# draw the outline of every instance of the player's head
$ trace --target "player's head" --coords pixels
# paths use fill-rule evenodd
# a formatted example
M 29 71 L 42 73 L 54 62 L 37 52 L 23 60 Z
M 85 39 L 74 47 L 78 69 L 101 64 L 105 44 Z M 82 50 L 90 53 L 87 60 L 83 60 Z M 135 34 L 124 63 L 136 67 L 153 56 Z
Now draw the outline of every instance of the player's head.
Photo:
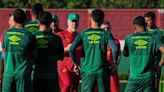
M 138 32 L 144 30 L 145 30 L 146 26 L 146 24 L 145 20 L 143 16 L 138 16 L 134 18 L 133 23 L 135 31 Z
M 79 15 L 76 13 L 70 13 L 68 16 L 67 24 L 68 26 L 68 30 L 70 30 L 74 32 L 78 30 L 77 29 L 79 25 Z
M 12 14 L 10 14 L 8 20 L 9 28 L 11 28 L 15 26 L 14 17 Z
M 17 9 L 13 11 L 12 15 L 15 23 L 22 24 L 24 24 L 26 19 L 26 15 L 24 11 L 21 9 Z
M 111 30 L 111 26 L 109 21 L 105 20 L 101 25 L 101 27 L 103 30 L 107 30 L 110 31 Z
M 58 28 L 59 20 L 57 15 L 53 14 L 52 15 L 52 21 L 50 27 L 51 25 L 52 30 L 56 30 L 54 29 Z
M 43 10 L 43 8 L 42 4 L 38 3 L 37 3 L 33 5 L 32 8 L 32 16 L 36 18 L 37 19 L 38 19 L 40 12 L 44 11 Z
M 44 11 L 40 13 L 39 16 L 39 20 L 38 18 L 40 25 L 50 26 L 50 25 L 52 21 L 52 17 L 51 13 L 47 11 Z
M 91 14 L 91 22 L 94 21 L 92 22 L 97 22 L 100 27 L 101 25 L 104 20 L 104 18 L 105 16 L 103 11 L 99 9 L 96 9 L 92 11 Z
M 156 14 L 153 12 L 147 12 L 144 16 L 145 20 L 147 24 L 147 27 L 152 28 L 156 27 L 155 23 L 156 19 Z

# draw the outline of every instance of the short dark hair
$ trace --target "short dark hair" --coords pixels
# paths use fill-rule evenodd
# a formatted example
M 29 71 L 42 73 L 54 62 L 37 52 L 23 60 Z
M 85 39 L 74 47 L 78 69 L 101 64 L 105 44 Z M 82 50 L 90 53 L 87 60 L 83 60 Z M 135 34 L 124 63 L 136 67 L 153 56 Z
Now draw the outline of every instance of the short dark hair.
M 147 12 L 144 16 L 145 17 L 149 17 L 154 20 L 156 18 L 156 14 L 154 12 L 150 11 L 151 12 Z
M 13 11 L 12 15 L 14 16 L 14 20 L 15 22 L 20 24 L 24 24 L 25 20 L 26 20 L 26 16 L 25 12 L 21 9 L 17 9 Z
M 43 24 L 47 26 L 49 26 L 52 21 L 52 17 L 51 13 L 47 11 L 44 11 L 39 14 L 39 19 L 38 19 L 41 24 Z
M 105 16 L 103 11 L 99 9 L 96 9 L 92 11 L 91 16 L 92 17 L 94 21 L 99 23 L 103 22 Z
M 142 16 L 138 16 L 134 18 L 133 23 L 134 24 L 140 25 L 141 26 L 146 27 L 146 25 L 145 18 Z
M 43 11 L 43 6 L 41 5 L 43 4 L 37 3 L 33 5 L 32 8 L 32 13 L 38 20 L 39 14 L 39 13 Z

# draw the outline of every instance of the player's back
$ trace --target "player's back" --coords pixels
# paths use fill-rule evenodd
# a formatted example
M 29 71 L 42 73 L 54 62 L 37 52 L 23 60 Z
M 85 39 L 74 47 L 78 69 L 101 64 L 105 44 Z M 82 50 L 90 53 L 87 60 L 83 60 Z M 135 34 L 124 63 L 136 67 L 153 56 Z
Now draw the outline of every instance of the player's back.
M 154 72 L 154 68 L 153 68 L 154 63 L 155 49 L 157 48 L 156 45 L 155 39 L 153 39 L 153 36 L 147 32 L 142 32 L 144 33 L 139 32 L 141 33 L 137 33 L 130 35 L 127 36 L 125 41 L 125 45 L 129 46 L 128 47 L 129 54 L 130 58 L 130 78 L 144 78 L 152 76 Z M 152 67 L 150 67 L 151 65 Z
M 32 21 L 28 22 L 25 26 L 25 29 L 30 32 L 33 33 L 37 32 L 39 29 L 39 23 L 38 25 L 37 21 Z
M 30 56 L 31 58 L 30 54 L 33 48 L 34 50 L 35 46 L 35 38 L 31 33 L 26 31 L 26 30 L 23 29 L 25 28 L 14 28 L 13 26 L 13 28 L 5 32 L 3 42 L 3 47 L 5 50 L 5 68 L 4 75 L 10 76 L 22 74 L 29 72 L 30 72 L 31 68 L 31 64 L 30 60 L 31 62 Z
M 107 68 L 109 64 L 109 62 L 107 62 L 107 58 L 106 57 L 107 52 L 108 36 L 108 32 L 101 30 L 103 29 L 97 28 L 90 28 L 86 30 L 81 32 L 80 33 L 81 39 L 82 37 L 84 51 L 85 55 L 84 61 L 82 63 L 82 69 L 84 69 L 86 71 L 90 72 L 101 71 Z
M 63 43 L 58 41 L 61 41 L 61 38 L 58 36 L 54 34 L 49 30 L 45 30 L 47 31 L 39 31 L 33 34 L 36 36 L 37 41 L 38 55 L 38 59 L 36 63 L 36 67 L 35 72 L 37 76 L 42 77 L 52 77 L 57 76 L 57 66 L 58 54 L 60 54 L 59 49 L 63 49 L 63 47 L 61 47 L 60 48 L 59 43 Z

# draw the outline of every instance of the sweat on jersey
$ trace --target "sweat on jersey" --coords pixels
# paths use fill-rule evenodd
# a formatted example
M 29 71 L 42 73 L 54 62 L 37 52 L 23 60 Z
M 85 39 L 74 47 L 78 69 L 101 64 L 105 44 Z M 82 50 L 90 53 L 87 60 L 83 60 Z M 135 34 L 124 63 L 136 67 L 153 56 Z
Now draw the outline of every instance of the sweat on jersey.
M 33 35 L 29 32 L 25 30 L 23 29 L 25 28 L 15 28 L 13 27 L 4 33 L 3 41 L 2 45 L 2 49 L 3 47 L 5 53 L 4 62 L 5 67 L 4 72 L 4 76 L 12 76 L 24 74 L 31 72 L 32 66 L 31 57 L 31 52 L 36 49 L 36 40 L 34 35 Z
M 81 63 L 81 67 L 82 71 L 89 72 L 94 72 L 103 71 L 103 70 L 108 68 L 109 64 L 109 62 L 107 60 L 107 44 L 109 44 L 112 48 L 112 52 L 114 61 L 116 61 L 117 57 L 117 48 L 114 42 L 112 34 L 108 31 L 105 31 L 100 28 L 89 28 L 89 29 L 82 31 L 79 33 L 73 42 L 71 47 L 69 51 L 69 53 L 73 60 L 75 64 L 77 63 L 77 59 L 75 54 L 75 50 L 77 47 L 78 46 L 82 44 L 82 45 L 84 49 L 84 59 Z
M 164 44 L 160 39 L 156 39 L 153 35 L 147 32 L 139 32 L 137 33 L 128 35 L 125 40 L 124 54 L 125 56 L 130 56 L 130 78 L 135 79 L 150 78 L 148 77 L 154 76 L 154 66 L 155 58 L 154 58 L 156 55 L 156 49 L 158 49 L 162 46 L 164 46 Z M 126 55 L 125 54 L 126 52 Z

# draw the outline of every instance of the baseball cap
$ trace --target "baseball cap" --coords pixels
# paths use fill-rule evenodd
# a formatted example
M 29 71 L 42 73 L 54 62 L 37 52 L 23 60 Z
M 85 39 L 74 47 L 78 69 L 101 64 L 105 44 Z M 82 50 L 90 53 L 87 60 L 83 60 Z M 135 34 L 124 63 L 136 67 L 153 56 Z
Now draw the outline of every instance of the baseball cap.
M 75 20 L 79 21 L 79 15 L 76 13 L 70 13 L 68 16 L 68 20 L 72 20 L 71 21 Z

